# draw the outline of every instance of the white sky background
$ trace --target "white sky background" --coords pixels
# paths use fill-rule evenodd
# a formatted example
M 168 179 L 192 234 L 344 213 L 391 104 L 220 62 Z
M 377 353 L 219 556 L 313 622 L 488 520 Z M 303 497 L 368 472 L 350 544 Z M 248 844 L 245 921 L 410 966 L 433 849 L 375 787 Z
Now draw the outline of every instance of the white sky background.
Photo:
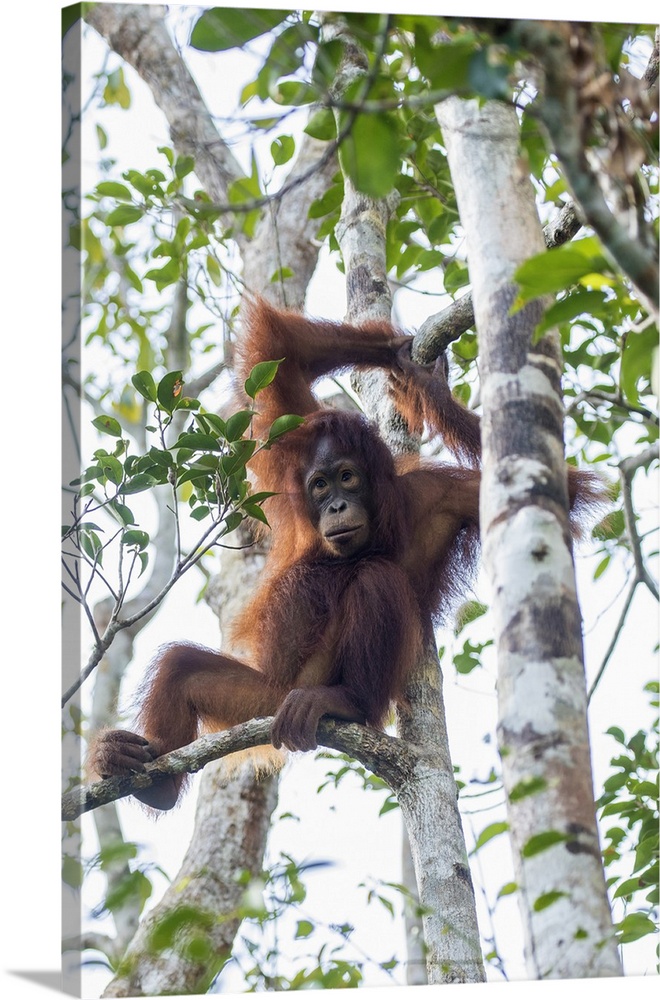
M 3 298 L 5 340 L 11 351 L 7 368 L 8 402 L 18 399 L 24 405 L 7 420 L 3 522 L 7 529 L 5 621 L 11 623 L 5 687 L 4 770 L 9 789 L 4 803 L 2 968 L 3 994 L 18 998 L 46 996 L 52 980 L 43 974 L 59 969 L 60 844 L 59 839 L 59 670 L 51 651 L 59 644 L 59 594 L 57 540 L 59 533 L 59 469 L 52 414 L 59 413 L 60 245 L 59 184 L 59 8 L 46 0 L 37 0 L 29 5 L 12 5 L 5 14 L 3 66 L 7 67 L 3 153 L 4 274 L 11 267 Z M 613 748 L 610 738 L 599 754 L 599 734 L 611 724 L 622 725 L 628 736 L 647 721 L 648 713 L 638 694 L 653 669 L 649 654 L 651 634 L 657 630 L 657 610 L 651 601 L 640 602 L 593 704 L 592 729 L 596 745 L 597 782 Z M 485 727 L 474 727 L 475 701 L 493 707 L 492 694 L 463 693 L 480 681 L 474 674 L 458 685 L 446 679 L 446 695 L 454 756 L 470 775 Z M 289 837 L 284 847 L 300 860 L 309 852 L 320 858 L 344 855 L 339 842 L 364 795 L 359 791 L 347 811 L 326 813 L 314 823 L 312 845 L 304 846 L 310 823 L 280 824 Z M 375 842 L 363 830 L 361 852 L 355 859 L 355 874 L 334 870 L 330 879 L 342 899 L 341 874 L 353 885 L 367 873 L 384 879 L 399 877 L 387 867 L 399 864 L 390 851 L 395 813 L 373 825 Z M 601 659 L 617 610 L 609 610 L 602 623 L 595 622 L 590 606 L 604 607 L 588 572 L 580 573 L 583 605 L 587 613 L 588 667 L 593 673 Z M 139 832 L 141 839 L 172 843 L 181 857 L 193 818 L 181 812 Z M 303 810 L 299 800 L 314 795 L 318 780 L 308 775 L 310 757 L 296 760 L 295 780 L 289 783 L 294 813 Z M 624 986 L 616 981 L 579 984 L 583 996 L 606 997 L 633 988 L 638 996 L 650 995 L 651 981 L 638 979 Z M 526 13 L 524 4 L 442 4 L 442 12 L 516 16 Z M 601 3 L 554 3 L 551 16 L 595 19 L 607 16 Z M 557 996 L 561 985 L 520 983 L 505 985 L 506 996 Z M 203 607 L 193 637 L 215 645 L 218 631 L 212 614 Z M 638 21 L 651 21 L 658 16 L 654 3 L 635 0 L 631 8 Z M 342 302 L 319 299 L 318 314 L 341 316 Z M 345 3 L 343 9 L 389 9 L 390 3 Z M 142 664 L 157 641 L 144 630 Z M 35 475 L 48 484 L 44 496 L 34 485 Z M 428 14 L 439 8 L 419 2 L 417 9 Z M 410 304 L 405 319 L 413 325 L 418 321 Z M 621 676 L 627 677 L 630 698 L 622 694 Z M 469 997 L 476 987 L 461 987 L 460 998 Z M 484 866 L 494 866 L 486 850 L 480 855 Z M 310 893 L 323 874 L 308 877 Z M 389 959 L 385 948 L 374 950 L 376 959 Z M 163 865 L 174 875 L 177 863 L 174 858 Z M 356 919 L 353 913 L 340 912 L 337 919 Z M 491 985 L 488 996 L 499 997 L 498 986 Z M 35 635 L 47 640 L 40 643 L 25 641 Z M 326 908 L 330 902 L 327 887 L 322 898 Z M 376 796 L 367 797 L 376 812 Z M 370 928 L 376 909 L 367 914 Z

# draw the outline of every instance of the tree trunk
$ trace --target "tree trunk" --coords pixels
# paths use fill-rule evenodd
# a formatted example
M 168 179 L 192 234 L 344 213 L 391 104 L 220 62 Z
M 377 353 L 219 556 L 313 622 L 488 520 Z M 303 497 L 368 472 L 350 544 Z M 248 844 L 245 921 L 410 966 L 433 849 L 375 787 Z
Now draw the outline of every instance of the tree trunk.
M 405 691 L 410 705 L 398 715 L 398 732 L 402 740 L 413 743 L 425 759 L 401 790 L 399 799 L 409 839 L 423 916 L 428 983 L 477 982 L 485 980 L 473 890 L 461 820 L 457 806 L 457 793 L 447 735 L 440 667 L 435 648 L 429 648 Z M 392 306 L 385 259 L 385 233 L 391 210 L 387 199 L 376 201 L 356 191 L 346 176 L 341 218 L 336 230 L 345 269 L 347 293 L 347 318 L 354 323 L 377 318 L 390 320 Z M 411 439 L 404 421 L 392 406 L 382 373 L 369 373 L 354 382 L 372 419 L 377 421 L 381 434 L 395 454 L 418 451 L 420 441 Z M 355 43 L 347 45 L 337 79 L 347 81 L 366 69 Z M 331 28 L 346 42 L 346 37 L 338 20 Z
M 182 952 L 167 958 L 151 946 L 151 935 L 158 922 L 170 920 L 175 910 L 186 905 L 210 914 L 230 914 L 239 906 L 242 889 L 233 878 L 237 870 L 259 871 L 262 866 L 270 819 L 277 797 L 277 774 L 258 780 L 249 761 L 228 777 L 222 761 L 206 767 L 199 786 L 195 828 L 183 865 L 159 905 L 144 919 L 127 952 L 119 973 L 107 988 L 106 996 L 151 995 L 166 992 L 192 992 L 201 984 L 208 985 L 231 946 L 240 921 L 232 918 L 221 922 L 206 937 L 205 955 L 191 962 Z M 122 5 L 98 5 L 86 12 L 86 18 L 126 62 L 133 66 L 148 84 L 169 125 L 172 142 L 179 154 L 194 155 L 196 175 L 214 200 L 226 202 L 228 186 L 243 173 L 217 129 L 193 79 L 169 35 L 164 18 L 165 8 Z M 265 212 L 252 242 L 236 234 L 243 257 L 243 278 L 247 288 L 289 308 L 302 308 L 307 286 L 316 266 L 319 248 L 315 238 L 318 222 L 307 217 L 310 204 L 324 191 L 337 167 L 333 157 Z M 234 575 L 241 583 L 230 599 L 217 584 L 209 586 L 213 605 L 224 626 L 251 594 L 264 557 L 261 549 L 249 549 L 242 553 L 227 552 L 227 564 L 242 563 L 242 570 Z M 325 145 L 304 135 L 292 173 L 306 175 Z M 271 282 L 272 275 L 281 268 L 283 260 L 292 274 L 285 282 Z M 129 916 L 135 926 L 136 915 L 127 914 L 120 930 L 127 931 Z M 126 942 L 124 932 L 116 943 L 121 953 Z
M 482 534 L 485 564 L 491 582 L 498 665 L 499 715 L 498 736 L 507 796 L 515 867 L 526 934 L 526 956 L 530 978 L 615 976 L 621 974 L 605 886 L 594 810 L 579 607 L 576 595 L 567 510 L 567 489 L 562 437 L 561 356 L 555 332 L 534 343 L 533 335 L 544 308 L 538 301 L 510 315 L 516 292 L 515 267 L 544 247 L 532 186 L 519 151 L 517 117 L 513 109 L 497 102 L 483 105 L 452 98 L 437 106 L 467 245 L 480 350 L 483 408 Z
M 255 871 L 260 865 L 273 811 L 277 801 L 277 784 L 271 781 L 255 782 L 252 765 L 248 762 L 231 778 L 229 795 L 227 782 L 218 766 L 206 768 L 203 775 L 204 791 L 199 797 L 195 822 L 195 833 L 178 874 L 160 902 L 142 921 L 120 964 L 117 974 L 103 995 L 109 997 L 154 996 L 168 994 L 192 994 L 206 992 L 215 974 L 230 955 L 241 917 L 232 915 L 237 910 L 243 890 L 234 877 L 238 871 Z

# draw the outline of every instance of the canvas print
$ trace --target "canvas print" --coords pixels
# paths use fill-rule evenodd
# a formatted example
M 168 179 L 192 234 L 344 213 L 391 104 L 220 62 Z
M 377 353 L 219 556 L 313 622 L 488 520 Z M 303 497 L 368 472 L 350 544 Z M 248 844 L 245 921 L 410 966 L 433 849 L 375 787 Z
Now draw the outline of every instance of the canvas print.
M 300 990 L 655 977 L 658 915 L 657 673 L 658 261 L 658 30 L 653 24 L 485 18 L 392 10 L 313 10 L 98 3 L 63 10 L 64 430 L 63 479 L 63 966 L 66 991 L 82 997 L 190 995 Z

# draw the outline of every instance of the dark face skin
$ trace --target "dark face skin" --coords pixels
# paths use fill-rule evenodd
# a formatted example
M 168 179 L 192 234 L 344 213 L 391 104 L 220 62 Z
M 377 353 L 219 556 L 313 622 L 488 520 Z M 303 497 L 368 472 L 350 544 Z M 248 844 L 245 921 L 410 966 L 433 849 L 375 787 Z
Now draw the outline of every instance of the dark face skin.
M 354 459 L 338 452 L 331 439 L 323 438 L 319 443 L 305 475 L 305 487 L 307 500 L 312 520 L 322 537 L 329 553 L 339 558 L 349 558 L 359 553 L 368 544 L 370 537 L 370 510 L 368 502 L 368 485 L 364 474 Z

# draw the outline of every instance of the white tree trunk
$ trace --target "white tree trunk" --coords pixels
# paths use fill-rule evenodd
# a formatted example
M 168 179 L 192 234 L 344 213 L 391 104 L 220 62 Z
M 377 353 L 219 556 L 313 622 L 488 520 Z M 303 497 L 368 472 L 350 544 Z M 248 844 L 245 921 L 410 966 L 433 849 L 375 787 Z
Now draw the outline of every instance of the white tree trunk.
M 490 578 L 498 660 L 499 736 L 517 880 L 526 933 L 526 956 L 530 978 L 618 976 L 621 972 L 604 881 L 594 810 L 581 633 L 568 524 L 566 475 L 563 457 L 560 347 L 554 333 L 533 344 L 533 334 L 544 307 L 538 302 L 511 316 L 509 311 L 516 294 L 513 272 L 526 258 L 543 250 L 542 234 L 526 164 L 519 151 L 517 116 L 512 108 L 495 102 L 481 106 L 452 97 L 437 107 L 467 244 L 481 362 L 484 460 L 481 501 L 484 560 Z
M 262 857 L 272 813 L 277 801 L 277 784 L 273 782 L 255 782 L 252 765 L 244 763 L 240 771 L 230 779 L 231 794 L 227 795 L 227 783 L 219 767 L 207 768 L 204 773 L 205 794 L 199 795 L 194 835 L 179 872 L 160 903 L 141 922 L 138 930 L 123 958 L 117 974 L 103 995 L 108 997 L 156 996 L 166 994 L 193 994 L 206 992 L 215 974 L 231 952 L 241 916 L 232 916 L 239 906 L 242 889 L 235 879 L 236 872 L 254 870 L 255 859 Z M 177 928 L 167 944 L 163 939 L 163 928 L 166 921 Z
M 277 774 L 258 779 L 249 761 L 228 773 L 222 761 L 206 766 L 200 784 L 194 832 L 185 859 L 170 888 L 139 927 L 117 975 L 108 986 L 105 996 L 157 995 L 165 992 L 186 993 L 207 985 L 218 967 L 218 957 L 229 953 L 240 921 L 227 918 L 207 933 L 207 956 L 194 961 L 186 959 L 185 948 L 164 954 L 150 944 L 154 927 L 185 905 L 209 914 L 231 914 L 239 907 L 242 890 L 234 877 L 237 870 L 259 871 L 263 861 L 270 819 L 277 797 Z M 218 131 L 189 70 L 170 39 L 164 17 L 165 8 L 125 4 L 113 5 L 101 4 L 87 11 L 86 19 L 147 82 L 169 125 L 172 141 L 179 154 L 194 154 L 196 175 L 214 200 L 225 202 L 229 185 L 243 173 Z M 315 162 L 320 159 L 325 145 L 308 136 L 304 136 L 291 174 L 310 175 L 265 212 L 252 242 L 237 233 L 237 242 L 243 256 L 243 278 L 247 289 L 290 308 L 302 308 L 307 285 L 316 267 L 319 248 L 315 238 L 318 222 L 307 217 L 310 204 L 324 191 L 337 167 L 333 157 L 323 162 L 318 172 L 310 173 Z M 224 626 L 252 594 L 265 557 L 261 546 L 238 553 L 227 552 L 225 573 L 241 583 L 230 597 L 219 581 L 209 588 L 209 600 Z M 137 912 L 125 912 L 115 945 L 120 954 L 137 922 Z M 294 274 L 282 283 L 270 281 L 283 262 Z M 116 836 L 116 823 L 109 831 Z
M 442 676 L 435 648 L 429 648 L 420 660 L 406 690 L 408 705 L 396 715 L 399 737 L 422 753 L 422 760 L 399 790 L 399 801 L 407 830 L 420 903 L 424 909 L 423 923 L 428 983 L 479 982 L 485 979 L 471 876 L 457 800 L 457 792 L 450 755 L 442 690 Z M 345 193 L 336 233 L 344 264 L 347 292 L 347 319 L 356 324 L 371 319 L 391 319 L 392 306 L 386 268 L 385 235 L 393 203 L 390 199 L 375 200 L 356 191 L 349 178 L 345 176 Z M 388 397 L 386 376 L 379 372 L 362 374 L 353 381 L 365 408 L 395 455 L 419 451 L 419 441 L 410 435 L 406 425 Z M 344 32 L 339 18 L 329 28 L 348 44 L 338 74 L 339 87 L 366 70 L 366 64 L 350 35 Z M 417 939 L 411 959 L 419 955 L 421 943 Z

